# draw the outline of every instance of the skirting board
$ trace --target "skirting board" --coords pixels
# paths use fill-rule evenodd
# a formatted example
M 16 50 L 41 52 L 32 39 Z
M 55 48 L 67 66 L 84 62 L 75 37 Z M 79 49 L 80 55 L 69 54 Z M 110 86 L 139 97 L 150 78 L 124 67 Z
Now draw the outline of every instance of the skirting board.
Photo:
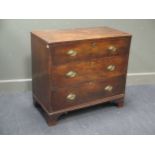
M 138 85 L 151 84 L 155 84 L 155 72 L 152 72 L 148 73 L 129 73 L 127 76 L 127 85 Z
M 9 80 L 0 80 L 0 92 L 13 91 L 27 91 L 32 89 L 31 85 L 32 81 L 32 79 L 11 79 Z M 152 72 L 148 73 L 128 73 L 127 78 L 127 85 L 138 85 L 151 84 L 155 84 L 155 72 Z

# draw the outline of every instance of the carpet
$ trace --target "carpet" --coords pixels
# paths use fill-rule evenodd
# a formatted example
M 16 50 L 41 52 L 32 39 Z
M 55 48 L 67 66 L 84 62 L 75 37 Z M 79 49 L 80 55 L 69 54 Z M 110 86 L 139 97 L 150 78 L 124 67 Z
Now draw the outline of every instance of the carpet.
M 149 135 L 155 134 L 155 85 L 142 85 L 138 86 L 127 86 L 126 91 L 125 104 L 123 108 L 117 108 L 114 106 L 106 106 L 100 105 L 72 112 L 62 116 L 56 126 L 48 127 L 44 119 L 39 111 L 33 106 L 32 101 L 32 92 L 0 93 L 0 134 L 3 135 L 65 135 L 136 135 L 142 135 L 146 134 Z

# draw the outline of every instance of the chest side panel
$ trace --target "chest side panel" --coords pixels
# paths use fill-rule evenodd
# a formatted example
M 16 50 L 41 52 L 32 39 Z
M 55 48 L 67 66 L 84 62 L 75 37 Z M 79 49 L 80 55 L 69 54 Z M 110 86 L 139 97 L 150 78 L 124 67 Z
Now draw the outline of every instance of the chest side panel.
M 50 68 L 49 70 L 50 62 L 50 55 L 48 50 L 46 47 L 46 43 L 39 39 L 39 38 L 32 34 L 31 37 L 31 41 L 32 59 L 32 88 L 33 94 L 34 96 L 41 105 L 50 111 L 52 110 L 50 102 L 51 102 L 50 84 L 51 83 L 50 74 Z

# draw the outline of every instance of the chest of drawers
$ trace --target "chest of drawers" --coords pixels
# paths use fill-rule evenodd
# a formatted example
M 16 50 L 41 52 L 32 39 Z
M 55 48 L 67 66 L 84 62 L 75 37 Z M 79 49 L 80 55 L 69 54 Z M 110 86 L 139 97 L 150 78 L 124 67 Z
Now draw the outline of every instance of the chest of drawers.
M 31 35 L 32 63 L 32 82 L 33 100 L 35 105 L 40 107 L 49 125 L 53 125 L 56 124 L 58 117 L 64 113 L 75 110 L 99 104 L 103 104 L 109 102 L 114 102 L 119 107 L 123 106 L 125 91 L 126 78 L 130 45 L 131 40 L 131 36 L 130 34 L 106 27 L 99 27 L 95 28 L 85 28 L 65 30 L 49 30 L 33 31 Z

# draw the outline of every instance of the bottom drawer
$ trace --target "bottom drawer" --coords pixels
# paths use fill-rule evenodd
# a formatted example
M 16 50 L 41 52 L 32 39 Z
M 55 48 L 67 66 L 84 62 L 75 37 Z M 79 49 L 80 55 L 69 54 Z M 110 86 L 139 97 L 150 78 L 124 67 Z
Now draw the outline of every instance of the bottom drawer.
M 100 81 L 93 81 L 84 83 L 79 85 L 75 87 L 73 87 L 61 88 L 54 91 L 52 91 L 52 104 L 53 110 L 59 110 L 75 106 L 82 104 L 84 104 L 90 101 L 95 101 L 96 99 L 100 99 L 124 93 L 125 86 L 126 76 L 117 76 L 119 77 L 115 77 L 108 79 Z

